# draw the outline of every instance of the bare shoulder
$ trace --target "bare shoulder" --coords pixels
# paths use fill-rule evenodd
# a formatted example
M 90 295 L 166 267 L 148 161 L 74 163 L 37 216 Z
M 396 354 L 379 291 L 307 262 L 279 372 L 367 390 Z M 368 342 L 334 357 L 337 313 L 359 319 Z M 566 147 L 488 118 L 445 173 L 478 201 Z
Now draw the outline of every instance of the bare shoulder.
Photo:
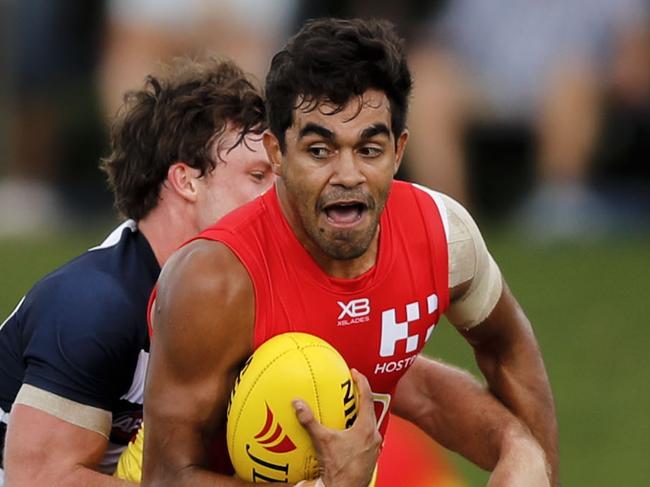
M 196 240 L 178 250 L 166 264 L 161 274 L 153 317 L 154 327 L 154 341 L 172 342 L 175 349 L 180 351 L 184 349 L 197 351 L 197 347 L 215 345 L 222 347 L 231 345 L 241 352 L 247 351 L 251 343 L 254 323 L 254 294 L 251 280 L 244 266 L 229 248 L 222 243 L 206 240 Z
M 158 300 L 161 301 L 170 297 L 164 294 L 170 291 L 192 293 L 200 293 L 226 289 L 235 290 L 246 283 L 241 281 L 250 281 L 247 271 L 236 256 L 225 244 L 209 240 L 195 240 L 174 253 L 162 270 L 159 282 Z

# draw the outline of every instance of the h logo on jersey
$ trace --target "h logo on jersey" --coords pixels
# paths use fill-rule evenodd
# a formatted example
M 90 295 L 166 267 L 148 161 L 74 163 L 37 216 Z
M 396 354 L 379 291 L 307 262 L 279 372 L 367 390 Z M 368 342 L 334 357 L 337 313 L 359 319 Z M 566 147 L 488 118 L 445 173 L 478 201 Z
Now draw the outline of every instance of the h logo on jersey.
M 414 352 L 418 348 L 420 337 L 416 332 L 414 335 L 409 334 L 409 323 L 414 322 L 420 319 L 420 302 L 406 304 L 406 321 L 402 322 L 398 322 L 396 316 L 396 309 L 391 309 L 387 310 L 382 313 L 382 329 L 380 351 L 380 357 L 389 357 L 395 355 L 397 343 L 406 339 L 406 353 Z M 438 298 L 435 293 L 427 297 L 427 313 L 431 316 L 438 308 Z M 425 342 L 429 339 L 435 325 L 434 322 L 427 330 Z

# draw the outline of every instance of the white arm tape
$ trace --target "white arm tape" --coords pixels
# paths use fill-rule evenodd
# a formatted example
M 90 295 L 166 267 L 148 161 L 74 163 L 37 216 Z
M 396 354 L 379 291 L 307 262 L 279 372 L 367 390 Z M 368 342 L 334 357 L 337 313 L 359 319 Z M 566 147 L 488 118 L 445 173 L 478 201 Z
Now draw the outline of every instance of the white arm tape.
M 69 423 L 95 432 L 108 439 L 110 433 L 112 420 L 112 412 L 76 402 L 28 384 L 23 384 L 16 397 L 15 404 L 23 404 L 42 411 Z
M 441 195 L 447 213 L 449 229 L 448 238 L 449 270 L 449 287 L 452 288 L 470 281 L 469 287 L 462 297 L 452 302 L 446 314 L 450 322 L 458 328 L 469 329 L 485 320 L 493 310 L 501 295 L 503 287 L 501 273 L 496 263 L 488 251 L 484 240 L 475 222 L 465 208 L 457 202 L 446 195 Z

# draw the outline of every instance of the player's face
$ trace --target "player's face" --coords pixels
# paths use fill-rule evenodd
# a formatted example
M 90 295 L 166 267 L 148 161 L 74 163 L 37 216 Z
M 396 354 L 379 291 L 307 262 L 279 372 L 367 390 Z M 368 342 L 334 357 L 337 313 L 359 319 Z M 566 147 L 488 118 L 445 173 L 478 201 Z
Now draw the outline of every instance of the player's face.
M 383 92 L 368 90 L 362 97 L 353 99 L 338 113 L 333 113 L 333 105 L 323 102 L 313 111 L 299 106 L 294 112 L 294 124 L 286 131 L 286 153 L 281 154 L 273 136 L 266 133 L 265 144 L 278 176 L 278 192 L 282 206 L 295 232 L 319 263 L 330 261 L 370 260 L 374 264 L 379 219 L 387 198 L 393 178 L 401 160 L 407 137 L 406 132 L 399 137 L 397 144 L 392 133 L 389 101 Z
M 237 134 L 234 130 L 229 130 L 221 137 L 221 159 L 217 158 L 218 143 L 213 144 L 211 157 L 217 162 L 215 169 L 200 179 L 201 188 L 198 201 L 198 222 L 199 230 L 203 230 L 233 210 L 257 197 L 268 189 L 272 184 L 275 178 L 273 173 L 260 136 L 253 134 L 246 137 L 245 143 L 241 143 L 229 152 L 222 147 L 231 147 L 236 140 Z

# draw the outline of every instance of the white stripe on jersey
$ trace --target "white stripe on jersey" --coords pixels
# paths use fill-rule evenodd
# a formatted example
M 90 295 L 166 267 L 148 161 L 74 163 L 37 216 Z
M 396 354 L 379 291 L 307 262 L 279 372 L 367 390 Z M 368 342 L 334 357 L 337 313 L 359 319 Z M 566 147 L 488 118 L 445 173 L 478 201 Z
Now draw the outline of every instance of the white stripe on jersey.
M 0 330 L 4 327 L 7 322 L 16 314 L 23 303 L 25 299 L 25 295 L 20 301 L 15 308 L 0 326 Z
M 132 384 L 126 394 L 120 398 L 136 404 L 143 404 L 144 385 L 147 367 L 149 359 L 149 353 L 144 350 L 140 350 L 136 367 L 134 371 Z
M 128 228 L 134 233 L 137 229 L 137 223 L 133 220 L 129 219 L 121 224 L 110 233 L 100 245 L 91 248 L 87 251 L 92 251 L 105 248 L 111 247 L 119 243 L 124 228 Z
M 442 198 L 441 193 L 430 189 L 426 187 L 415 183 L 410 183 L 415 187 L 421 190 L 430 196 L 433 200 L 437 207 L 441 217 L 447 242 L 449 238 L 449 227 L 447 211 L 446 206 Z

